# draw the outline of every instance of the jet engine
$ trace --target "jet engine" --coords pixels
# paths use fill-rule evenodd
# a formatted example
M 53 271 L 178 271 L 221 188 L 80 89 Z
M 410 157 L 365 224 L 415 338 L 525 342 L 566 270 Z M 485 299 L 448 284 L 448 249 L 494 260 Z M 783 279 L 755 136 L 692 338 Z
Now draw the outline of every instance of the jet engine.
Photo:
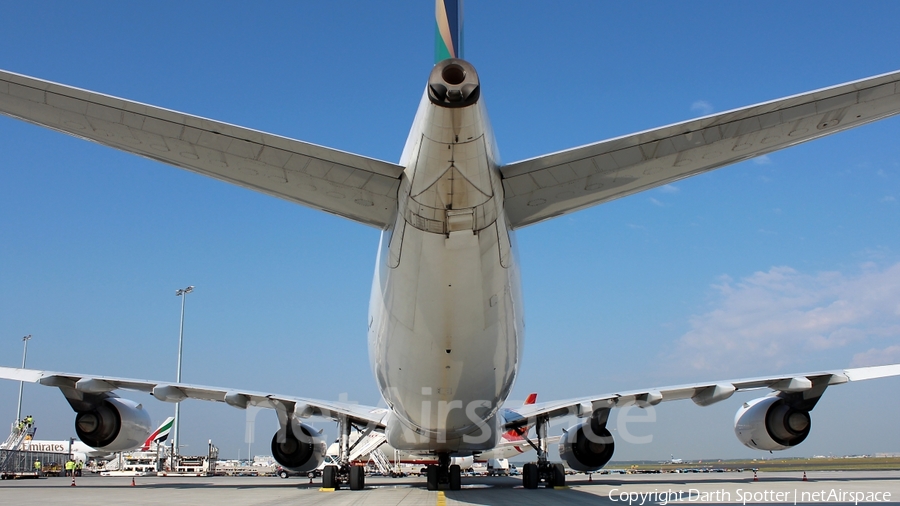
M 75 431 L 80 440 L 91 447 L 112 452 L 134 449 L 144 442 L 153 430 L 149 414 L 143 409 L 142 405 L 129 400 L 116 397 L 108 397 L 96 404 L 90 410 L 78 412 L 75 419 Z
M 311 427 L 301 423 L 294 423 L 288 425 L 284 433 L 280 430 L 273 436 L 271 447 L 273 457 L 283 467 L 295 472 L 306 472 L 316 469 L 324 460 L 326 453 L 326 443 L 318 431 Z M 294 435 L 296 430 L 298 434 Z
M 791 406 L 785 399 L 777 396 L 771 396 L 750 401 L 742 405 L 735 417 L 735 432 L 738 438 L 745 446 L 763 451 L 783 450 L 798 445 L 808 436 L 811 426 L 809 411 Z
M 582 472 L 592 472 L 600 469 L 612 458 L 614 451 L 614 441 L 612 435 L 606 427 L 591 427 L 591 423 L 583 423 L 570 428 L 559 441 L 559 456 L 571 469 Z

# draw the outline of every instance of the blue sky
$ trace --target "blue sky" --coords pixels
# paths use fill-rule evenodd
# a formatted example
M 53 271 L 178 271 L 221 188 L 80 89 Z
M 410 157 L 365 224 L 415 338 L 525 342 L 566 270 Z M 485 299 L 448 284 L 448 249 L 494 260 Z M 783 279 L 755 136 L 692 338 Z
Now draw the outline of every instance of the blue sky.
M 900 361 L 900 120 L 896 117 L 521 230 L 517 237 L 523 273 L 527 328 L 525 355 L 513 399 L 537 390 L 541 400 L 687 382 Z M 371 228 L 0 116 L 0 364 L 20 364 L 22 335 L 30 334 L 29 367 L 174 381 L 179 309 L 175 289 L 196 284 L 186 303 L 184 381 L 322 398 L 378 403 L 365 343 L 366 309 L 379 232 Z M 433 59 L 433 2 L 413 2 L 148 2 L 2 2 L 0 67 L 4 69 L 392 161 L 398 159 Z M 633 3 L 492 1 L 466 4 L 465 57 L 478 68 L 501 154 L 507 162 L 899 69 L 898 5 L 890 2 L 755 2 Z M 813 413 L 814 428 L 807 442 L 783 455 L 900 452 L 896 378 L 831 388 Z M 655 423 L 634 426 L 632 433 L 654 435 L 651 445 L 618 444 L 616 459 L 762 457 L 739 444 L 732 432 L 733 413 L 749 393 L 711 407 L 676 402 L 657 407 Z M 213 438 L 227 456 L 246 455 L 244 412 L 226 406 L 191 401 L 183 404 L 182 440 L 189 454 Z M 72 414 L 59 391 L 28 384 L 23 410 L 37 418 L 42 438 L 72 436 Z M 265 455 L 277 422 L 271 412 L 259 415 L 252 452 Z M 1 382 L 0 419 L 15 418 L 16 383 Z M 162 422 L 173 406 L 134 394 Z

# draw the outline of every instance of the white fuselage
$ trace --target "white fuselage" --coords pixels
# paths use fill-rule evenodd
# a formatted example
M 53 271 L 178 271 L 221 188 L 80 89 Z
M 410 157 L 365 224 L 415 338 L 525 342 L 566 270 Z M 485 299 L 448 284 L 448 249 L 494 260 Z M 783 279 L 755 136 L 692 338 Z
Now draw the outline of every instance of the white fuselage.
M 109 456 L 111 452 L 96 449 L 87 445 L 80 441 L 49 441 L 31 440 L 22 442 L 21 450 L 25 451 L 34 452 L 59 453 L 72 455 L 75 460 L 79 460 L 83 462 L 90 458 L 100 458 Z
M 519 274 L 503 208 L 503 190 L 498 168 L 498 156 L 482 102 L 463 108 L 440 108 L 423 97 L 400 163 L 406 168 L 401 180 L 395 224 L 382 233 L 370 301 L 368 340 L 373 371 L 381 392 L 392 412 L 387 431 L 388 442 L 396 449 L 466 454 L 493 448 L 499 440 L 497 413 L 511 391 L 521 358 L 523 323 Z

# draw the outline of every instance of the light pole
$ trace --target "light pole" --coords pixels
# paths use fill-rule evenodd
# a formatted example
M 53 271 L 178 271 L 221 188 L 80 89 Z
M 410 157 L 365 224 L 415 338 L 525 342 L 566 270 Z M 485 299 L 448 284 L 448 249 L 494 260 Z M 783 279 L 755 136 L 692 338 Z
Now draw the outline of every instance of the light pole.
M 194 286 L 189 286 L 186 288 L 176 290 L 176 296 L 182 297 L 181 312 L 180 327 L 178 347 L 176 384 L 181 382 L 182 360 L 183 338 L 184 312 L 186 295 L 194 290 Z M 180 416 L 180 402 L 176 402 L 173 441 L 173 454 L 178 455 L 180 430 L 179 432 Z
M 20 381 L 20 384 L 18 400 L 16 420 L 17 424 L 21 419 L 21 411 L 23 392 L 24 381 Z M 32 337 L 32 335 L 27 335 L 22 338 L 24 344 L 22 364 L 22 368 L 24 369 L 26 364 L 27 348 L 27 343 Z

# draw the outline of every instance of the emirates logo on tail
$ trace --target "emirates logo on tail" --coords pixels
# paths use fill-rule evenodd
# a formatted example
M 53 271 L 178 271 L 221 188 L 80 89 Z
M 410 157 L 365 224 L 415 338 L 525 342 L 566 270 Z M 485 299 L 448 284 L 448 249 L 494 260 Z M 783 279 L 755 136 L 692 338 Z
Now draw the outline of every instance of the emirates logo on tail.
M 140 448 L 141 451 L 149 451 L 154 443 L 159 443 L 165 441 L 171 431 L 175 417 L 169 417 L 152 433 L 148 437 Z

